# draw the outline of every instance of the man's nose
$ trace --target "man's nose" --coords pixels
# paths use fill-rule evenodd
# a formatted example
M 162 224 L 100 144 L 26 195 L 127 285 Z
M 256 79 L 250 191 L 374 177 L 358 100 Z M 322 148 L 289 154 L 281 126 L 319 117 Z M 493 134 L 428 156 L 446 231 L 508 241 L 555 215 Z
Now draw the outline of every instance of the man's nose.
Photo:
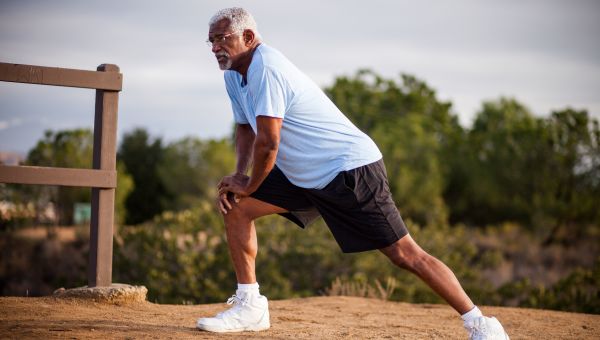
M 221 48 L 219 44 L 213 44 L 212 47 L 212 52 L 215 53 L 221 50 Z

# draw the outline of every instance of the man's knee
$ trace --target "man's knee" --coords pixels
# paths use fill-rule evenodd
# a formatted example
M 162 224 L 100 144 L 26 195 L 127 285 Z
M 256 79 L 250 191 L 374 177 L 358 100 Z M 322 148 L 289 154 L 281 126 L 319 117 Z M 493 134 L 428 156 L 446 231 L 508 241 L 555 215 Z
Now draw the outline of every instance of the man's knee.
M 232 209 L 228 210 L 227 214 L 224 215 L 225 226 L 228 228 L 233 226 L 242 224 L 245 225 L 253 221 L 248 215 L 246 211 L 242 208 L 237 206 L 233 206 Z
M 226 228 L 232 228 L 243 225 L 248 225 L 256 219 L 261 216 L 261 214 L 257 214 L 257 210 L 254 203 L 254 200 L 247 198 L 243 198 L 237 202 L 230 200 L 231 209 L 227 209 L 227 213 L 221 215 L 223 216 Z
M 246 210 L 244 205 L 240 205 L 232 200 L 230 201 L 231 209 L 226 209 L 227 213 L 222 213 L 226 228 L 227 227 L 236 224 L 243 223 L 247 223 L 253 221 Z

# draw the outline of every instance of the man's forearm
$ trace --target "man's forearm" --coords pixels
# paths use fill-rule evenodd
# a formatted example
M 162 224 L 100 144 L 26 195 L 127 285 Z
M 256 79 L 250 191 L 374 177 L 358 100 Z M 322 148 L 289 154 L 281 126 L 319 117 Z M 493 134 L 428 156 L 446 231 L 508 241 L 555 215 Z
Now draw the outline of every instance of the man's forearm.
M 250 125 L 237 125 L 236 134 L 236 149 L 238 157 L 237 172 L 245 174 L 248 166 L 252 168 L 251 174 L 240 193 L 244 192 L 250 194 L 257 190 L 274 166 L 277 155 L 280 138 L 280 131 L 283 123 L 283 119 L 264 116 L 259 116 L 256 121 L 257 125 L 257 133 L 255 134 Z
M 236 157 L 237 161 L 236 168 L 236 173 L 242 174 L 246 174 L 252 157 L 254 140 L 255 140 L 255 136 L 253 132 L 249 126 L 245 125 L 241 125 L 236 128 Z
M 241 174 L 246 174 L 252 157 L 252 148 L 250 147 L 246 150 L 237 150 L 237 156 L 236 173 Z
M 272 169 L 274 167 L 278 150 L 278 143 L 264 140 L 259 138 L 254 141 L 253 151 L 252 172 L 248 184 L 246 188 L 249 193 L 256 191 L 257 189 L 267 176 Z

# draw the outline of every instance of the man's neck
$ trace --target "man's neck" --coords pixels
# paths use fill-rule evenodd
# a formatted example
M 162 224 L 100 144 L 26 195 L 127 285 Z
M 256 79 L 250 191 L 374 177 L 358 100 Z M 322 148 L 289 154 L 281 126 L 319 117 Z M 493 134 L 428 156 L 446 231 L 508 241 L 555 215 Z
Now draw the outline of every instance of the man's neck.
M 246 79 L 248 70 L 250 65 L 255 51 L 261 43 L 259 41 L 255 46 L 251 48 L 244 54 L 242 58 L 240 67 L 234 69 L 236 71 L 241 74 L 243 78 L 243 82 L 246 83 L 247 81 Z

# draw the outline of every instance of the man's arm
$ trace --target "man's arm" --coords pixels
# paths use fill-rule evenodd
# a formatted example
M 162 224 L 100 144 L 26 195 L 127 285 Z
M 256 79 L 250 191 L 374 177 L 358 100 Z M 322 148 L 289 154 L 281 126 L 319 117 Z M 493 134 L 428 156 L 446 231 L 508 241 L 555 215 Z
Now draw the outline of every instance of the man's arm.
M 259 116 L 257 119 L 257 133 L 252 144 L 246 142 L 250 139 L 243 139 L 250 137 L 242 135 L 251 132 L 245 131 L 236 136 L 236 151 L 238 154 L 237 174 L 233 176 L 228 176 L 223 179 L 219 185 L 219 196 L 224 197 L 229 191 L 239 197 L 245 197 L 256 191 L 262 182 L 274 166 L 278 150 L 280 138 L 280 132 L 283 119 L 264 116 Z M 252 158 L 252 170 L 250 178 L 243 176 L 249 164 L 248 163 Z M 230 209 L 228 202 L 223 202 L 226 208 Z M 236 132 L 240 131 L 239 126 Z M 249 151 L 251 144 L 251 151 Z
M 257 190 L 260 185 L 267 176 L 274 166 L 278 150 L 280 139 L 280 132 L 283 120 L 284 119 L 264 116 L 258 116 L 256 121 L 257 123 L 257 135 L 254 142 L 253 149 L 253 154 L 252 171 L 251 176 L 245 189 L 247 196 Z
M 248 124 L 236 124 L 235 141 L 236 155 L 237 157 L 236 174 L 246 175 L 249 164 L 252 159 L 253 146 L 255 139 L 255 135 L 250 125 Z

